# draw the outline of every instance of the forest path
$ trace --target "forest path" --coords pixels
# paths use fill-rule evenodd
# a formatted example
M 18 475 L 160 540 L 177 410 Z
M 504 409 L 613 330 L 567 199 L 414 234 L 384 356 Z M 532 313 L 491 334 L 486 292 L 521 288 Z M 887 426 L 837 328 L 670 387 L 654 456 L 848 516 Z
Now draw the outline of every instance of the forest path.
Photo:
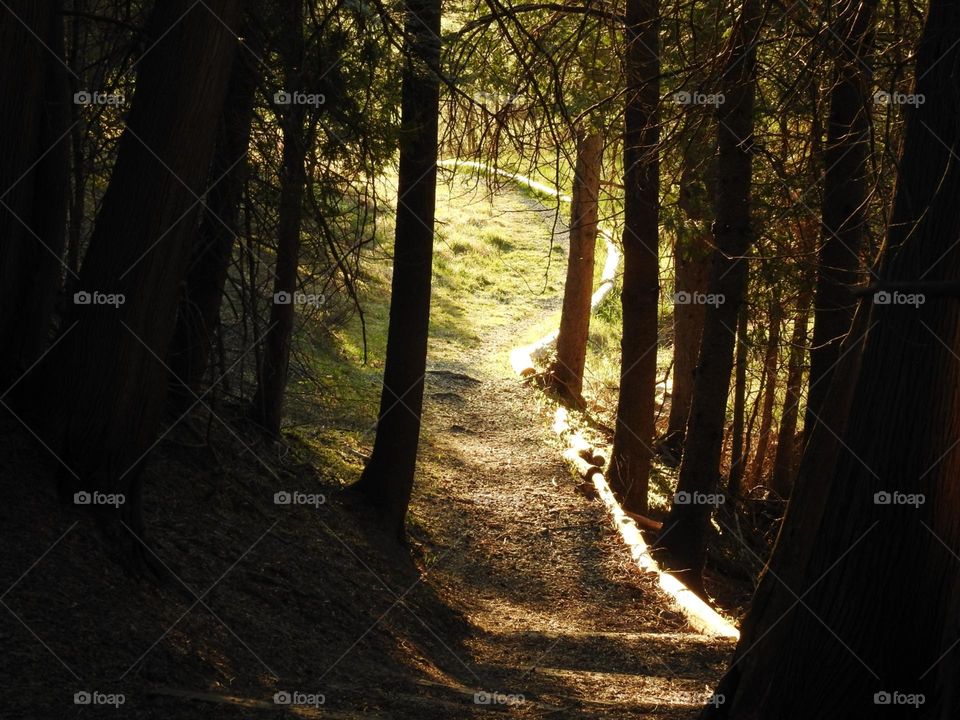
M 456 658 L 470 684 L 488 691 L 491 708 L 518 716 L 564 718 L 693 717 L 708 698 L 734 647 L 731 641 L 709 638 L 692 631 L 651 577 L 639 572 L 614 530 L 601 503 L 589 501 L 575 491 L 576 483 L 561 461 L 561 445 L 551 430 L 544 396 L 518 381 L 505 360 L 523 327 L 502 327 L 491 332 L 480 354 L 465 352 L 463 361 L 431 364 L 427 379 L 424 445 L 419 473 L 429 478 L 415 494 L 412 526 L 429 525 L 430 582 L 440 595 L 463 611 L 478 632 L 465 643 L 473 657 Z

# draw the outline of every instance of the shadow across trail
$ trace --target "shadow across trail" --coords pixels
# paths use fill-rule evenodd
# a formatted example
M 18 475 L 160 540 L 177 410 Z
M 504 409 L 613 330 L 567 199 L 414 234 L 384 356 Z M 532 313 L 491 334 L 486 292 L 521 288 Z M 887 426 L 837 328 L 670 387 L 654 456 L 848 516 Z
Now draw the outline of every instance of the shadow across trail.
M 471 362 L 448 362 L 434 366 L 427 379 L 425 440 L 419 471 L 424 480 L 415 494 L 411 520 L 415 538 L 421 532 L 429 555 L 437 559 L 430 579 L 442 599 L 461 610 L 476 632 L 464 642 L 470 656 L 460 658 L 464 681 L 488 693 L 477 697 L 507 714 L 569 718 L 694 717 L 729 659 L 734 643 L 702 636 L 689 628 L 651 577 L 638 571 L 600 503 L 589 501 L 574 491 L 576 484 L 561 462 L 561 448 L 550 428 L 544 397 L 514 378 L 504 358 L 517 331 L 508 327 L 495 332 Z

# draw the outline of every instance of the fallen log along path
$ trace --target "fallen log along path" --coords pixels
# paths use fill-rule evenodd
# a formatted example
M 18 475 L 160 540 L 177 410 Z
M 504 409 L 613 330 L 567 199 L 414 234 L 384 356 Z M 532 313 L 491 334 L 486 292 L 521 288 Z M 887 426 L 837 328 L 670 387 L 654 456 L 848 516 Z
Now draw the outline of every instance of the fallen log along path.
M 564 458 L 579 478 L 588 483 L 592 483 L 595 493 L 608 509 L 613 523 L 630 552 L 634 561 L 642 571 L 656 575 L 660 587 L 673 601 L 692 627 L 706 635 L 739 639 L 739 631 L 673 575 L 663 570 L 654 559 L 640 531 L 640 526 L 653 531 L 660 530 L 660 524 L 653 520 L 623 510 L 604 478 L 603 471 L 607 458 L 570 427 L 565 408 L 558 408 L 553 430 L 569 443 Z M 454 169 L 466 167 L 499 176 L 515 183 L 564 202 L 569 202 L 570 198 L 552 187 L 522 175 L 513 173 L 478 162 L 452 159 L 439 161 L 437 165 Z M 556 341 L 559 329 L 555 329 L 534 343 L 514 349 L 510 355 L 511 366 L 518 375 L 526 377 L 536 373 L 535 362 L 547 353 Z M 609 230 L 601 228 L 599 233 L 606 243 L 606 259 L 600 281 L 591 299 L 591 312 L 595 312 L 600 304 L 612 290 L 620 261 L 620 253 Z

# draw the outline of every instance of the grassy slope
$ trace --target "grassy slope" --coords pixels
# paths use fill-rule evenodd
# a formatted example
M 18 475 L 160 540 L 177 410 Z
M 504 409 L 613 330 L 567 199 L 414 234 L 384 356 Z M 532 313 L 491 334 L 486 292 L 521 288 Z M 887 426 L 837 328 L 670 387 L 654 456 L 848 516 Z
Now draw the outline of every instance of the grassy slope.
M 437 200 L 438 235 L 434 254 L 434 275 L 428 367 L 465 361 L 464 352 L 478 348 L 484 339 L 506 332 L 519 343 L 532 341 L 550 330 L 557 321 L 566 261 L 565 226 L 561 221 L 551 244 L 556 212 L 531 195 L 504 186 L 492 197 L 483 180 L 464 172 L 444 173 Z M 355 478 L 360 467 L 360 455 L 370 449 L 378 405 L 388 318 L 393 224 L 390 216 L 380 221 L 374 254 L 382 259 L 366 263 L 361 289 L 367 331 L 368 363 L 363 365 L 363 342 L 359 317 L 353 317 L 305 351 L 310 368 L 320 387 L 302 385 L 308 402 L 294 404 L 293 433 L 307 443 L 333 477 L 345 483 Z M 388 197 L 396 178 L 387 178 L 384 196 Z M 493 361 L 507 367 L 507 351 Z M 492 367 L 477 367 L 475 372 L 492 371 Z M 541 318 L 530 325 L 528 318 Z
M 569 205 L 548 199 L 501 179 L 492 194 L 485 180 L 466 170 L 442 172 L 437 201 L 438 233 L 434 258 L 434 275 L 428 367 L 462 361 L 464 351 L 478 348 L 483 340 L 509 334 L 510 342 L 492 359 L 499 367 L 476 368 L 497 372 L 508 366 L 508 348 L 535 341 L 558 326 L 567 251 L 565 232 Z M 312 371 L 322 387 L 304 387 L 307 402 L 294 406 L 295 433 L 319 456 L 328 472 L 343 483 L 353 481 L 362 466 L 361 457 L 372 444 L 386 340 L 393 226 L 389 215 L 378 225 L 376 254 L 382 259 L 366 263 L 361 292 L 367 329 L 368 361 L 364 366 L 361 326 L 356 315 L 307 352 Z M 619 375 L 621 312 L 618 292 L 615 288 L 592 319 L 585 382 L 592 413 L 611 426 L 614 422 Z M 654 477 L 652 505 L 667 507 L 673 479 L 668 471 Z M 599 279 L 605 257 L 605 244 L 599 241 L 594 275 Z M 658 377 L 663 378 L 669 364 L 669 348 L 661 348 Z M 669 330 L 669 296 L 661 304 L 662 331 Z M 395 197 L 395 177 L 385 179 L 382 197 Z

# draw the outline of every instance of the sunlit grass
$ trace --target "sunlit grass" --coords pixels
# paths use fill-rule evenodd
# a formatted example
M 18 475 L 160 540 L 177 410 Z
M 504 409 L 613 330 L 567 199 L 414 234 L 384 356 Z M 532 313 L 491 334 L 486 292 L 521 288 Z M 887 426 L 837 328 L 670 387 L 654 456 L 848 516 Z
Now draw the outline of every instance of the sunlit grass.
M 564 223 L 554 224 L 554 214 L 525 192 L 504 187 L 493 197 L 483 182 L 468 173 L 444 173 L 437 194 L 437 234 L 435 244 L 428 367 L 461 367 L 470 374 L 509 373 L 508 350 L 519 343 L 533 341 L 550 330 L 556 321 L 566 266 Z M 355 477 L 361 465 L 360 454 L 369 449 L 379 401 L 388 322 L 393 235 L 393 214 L 384 212 L 379 220 L 375 247 L 370 250 L 358 286 L 366 323 L 367 363 L 363 364 L 363 337 L 359 316 L 355 314 L 342 324 L 315 335 L 312 341 L 300 336 L 302 359 L 316 383 L 303 383 L 288 411 L 293 431 L 316 452 L 321 463 L 332 476 L 347 481 Z M 382 197 L 395 198 L 395 176 L 383 179 Z

